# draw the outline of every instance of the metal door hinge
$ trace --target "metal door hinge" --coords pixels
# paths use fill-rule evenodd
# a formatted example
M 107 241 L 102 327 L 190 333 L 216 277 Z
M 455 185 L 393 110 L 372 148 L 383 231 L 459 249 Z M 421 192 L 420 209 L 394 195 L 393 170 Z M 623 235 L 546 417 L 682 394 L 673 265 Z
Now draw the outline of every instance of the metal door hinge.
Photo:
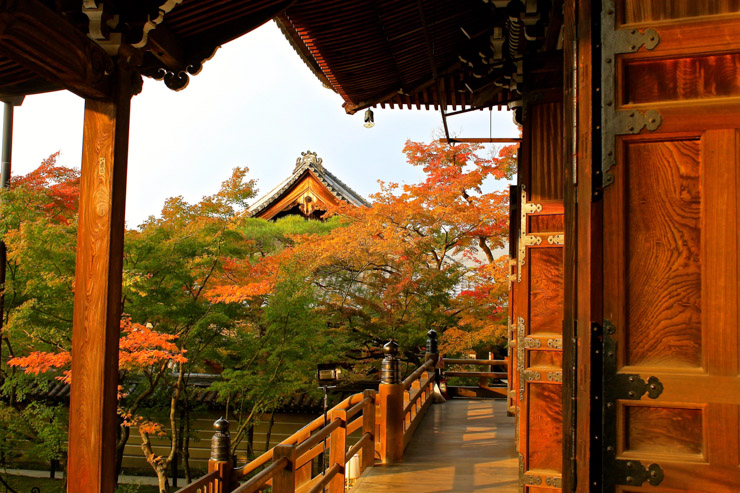
M 646 480 L 651 486 L 656 486 L 660 484 L 664 478 L 664 473 L 661 467 L 657 464 L 653 463 L 646 468 L 640 461 L 632 460 L 621 460 L 614 460 L 612 472 L 615 484 L 634 486 L 641 486 Z
M 604 0 L 601 13 L 601 100 L 602 180 L 602 188 L 609 187 L 615 180 L 609 171 L 616 163 L 616 135 L 637 134 L 644 128 L 654 132 L 661 124 L 661 115 L 654 109 L 643 113 L 633 110 L 616 110 L 617 103 L 616 92 L 616 55 L 635 52 L 644 47 L 647 50 L 653 50 L 660 43 L 660 36 L 655 29 L 650 28 L 642 32 L 635 29 L 616 29 L 615 8 L 615 0 Z
M 651 375 L 646 381 L 636 374 L 628 374 L 618 373 L 617 356 L 616 327 L 610 320 L 604 320 L 603 327 L 603 378 L 602 383 L 603 400 L 602 404 L 603 434 L 603 483 L 604 491 L 609 492 L 614 491 L 616 484 L 639 486 L 646 481 L 653 486 L 658 485 L 663 479 L 663 472 L 659 465 L 651 464 L 646 468 L 640 461 L 616 459 L 618 419 L 617 414 L 617 400 L 640 400 L 645 393 L 649 398 L 654 399 L 660 396 L 663 390 L 663 385 L 657 377 Z
M 528 369 L 523 372 L 522 375 L 521 379 L 525 382 L 530 381 L 536 381 L 541 379 L 541 375 L 539 371 Z
M 548 486 L 555 488 L 562 488 L 562 477 L 551 476 L 547 476 L 545 479 L 545 484 Z
M 527 474 L 523 474 L 520 479 L 521 484 L 528 485 L 541 485 L 542 483 L 542 479 L 540 476 L 536 475 Z
M 563 245 L 564 243 L 564 234 L 559 234 L 557 235 L 551 235 L 547 237 L 547 240 L 548 244 L 555 245 Z
M 553 372 L 548 372 L 547 376 L 548 380 L 553 382 L 562 383 L 562 371 L 551 371 Z
M 540 348 L 542 343 L 540 339 L 533 338 L 529 337 L 525 337 L 523 340 L 523 346 L 526 348 Z
M 603 355 L 604 367 L 604 392 L 605 400 L 608 410 L 612 409 L 618 399 L 625 399 L 640 400 L 645 393 L 649 398 L 654 399 L 660 396 L 663 390 L 663 385 L 657 377 L 651 375 L 646 382 L 637 374 L 617 373 L 617 343 L 613 336 L 616 330 L 612 322 L 605 320 L 604 325 Z
M 542 238 L 537 236 L 527 235 L 527 215 L 542 211 L 542 204 L 527 202 L 526 197 L 526 188 L 523 184 L 521 187 L 521 195 L 520 206 L 521 210 L 520 221 L 520 234 L 518 244 L 518 259 L 517 280 L 521 283 L 523 265 L 525 264 L 526 252 L 526 246 L 537 245 L 542 244 Z
M 547 340 L 547 344 L 548 348 L 555 349 L 562 349 L 563 345 L 563 339 L 561 338 L 552 338 Z
M 517 344 L 516 348 L 517 352 L 517 371 L 519 375 L 519 400 L 521 403 L 524 399 L 525 387 L 525 382 L 523 377 L 525 366 L 525 351 L 524 342 L 526 331 L 525 321 L 523 317 L 517 317 Z
M 642 32 L 635 29 L 628 30 L 624 29 L 616 30 L 613 33 L 612 41 L 611 45 L 613 54 L 619 54 L 636 52 L 644 45 L 645 49 L 650 50 L 654 49 L 660 43 L 660 38 L 657 32 L 654 28 L 649 28 Z

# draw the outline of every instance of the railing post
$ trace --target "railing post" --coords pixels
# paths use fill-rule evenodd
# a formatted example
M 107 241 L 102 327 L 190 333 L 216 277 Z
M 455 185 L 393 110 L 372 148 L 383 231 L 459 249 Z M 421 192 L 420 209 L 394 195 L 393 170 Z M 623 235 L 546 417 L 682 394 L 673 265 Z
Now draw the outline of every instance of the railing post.
M 403 384 L 401 383 L 400 366 L 397 356 L 399 345 L 392 340 L 384 346 L 385 357 L 382 362 L 381 373 L 381 381 L 378 394 L 380 454 L 382 463 L 389 463 L 398 462 L 403 458 L 404 441 L 403 437 L 404 431 L 404 418 L 403 413 L 404 391 Z
M 233 467 L 230 445 L 229 422 L 223 418 L 219 418 L 213 425 L 215 432 L 212 438 L 211 445 L 211 455 L 208 464 L 208 472 L 218 471 L 219 477 L 214 493 L 227 493 L 231 491 L 231 482 Z
M 438 364 L 440 357 L 438 351 L 437 332 L 433 329 L 428 330 L 428 336 L 426 348 L 426 360 L 432 359 L 434 362 L 434 387 L 432 399 L 433 404 L 442 403 L 446 401 L 439 389 L 439 386 L 441 382 L 441 376 Z
M 273 450 L 273 463 L 283 458 L 287 458 L 288 462 L 286 467 L 275 472 L 273 478 L 272 493 L 293 493 L 296 488 L 296 472 L 295 468 L 296 460 L 296 444 L 277 444 Z
M 417 399 L 412 407 L 411 413 L 409 413 L 408 420 L 408 425 L 410 425 L 413 418 L 418 414 L 422 404 L 423 404 L 423 400 Z M 411 395 L 415 392 L 421 392 L 421 379 L 416 379 L 418 380 L 413 381 L 409 393 L 409 399 L 411 399 Z
M 344 493 L 345 487 L 345 462 L 347 449 L 346 445 L 347 429 L 346 431 L 347 419 L 346 410 L 342 409 L 336 409 L 331 412 L 331 420 L 332 424 L 336 419 L 341 421 L 340 426 L 330 433 L 330 470 L 336 463 L 341 466 L 340 472 L 329 482 L 327 490 L 330 493 Z
M 368 433 L 371 435 L 372 439 L 365 444 L 361 450 L 361 471 L 373 466 L 375 457 L 375 448 L 374 446 L 376 438 L 375 423 L 376 425 L 376 394 L 374 390 L 364 390 L 364 398 L 372 398 L 365 406 L 363 410 L 363 428 L 362 430 L 363 436 Z

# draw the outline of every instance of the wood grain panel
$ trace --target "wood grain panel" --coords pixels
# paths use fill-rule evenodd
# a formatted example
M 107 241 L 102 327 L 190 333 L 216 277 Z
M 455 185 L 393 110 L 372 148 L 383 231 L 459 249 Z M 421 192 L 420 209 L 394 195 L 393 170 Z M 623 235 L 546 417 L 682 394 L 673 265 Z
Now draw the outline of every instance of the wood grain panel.
M 621 14 L 621 23 L 638 23 L 676 19 L 688 18 L 729 13 L 734 13 L 740 11 L 740 0 L 673 0 L 669 1 L 663 0 L 620 0 L 618 10 Z
M 531 383 L 528 386 L 528 423 L 529 427 L 527 452 L 528 456 L 528 470 L 547 470 L 560 471 L 562 466 L 562 385 Z
M 626 243 L 626 305 L 627 309 L 626 340 L 626 363 L 630 365 L 644 365 L 674 367 L 698 367 L 702 365 L 701 300 L 701 223 L 700 142 L 695 140 L 660 142 L 633 142 L 626 145 L 624 163 L 627 181 L 625 185 Z
M 78 493 L 112 493 L 115 486 L 115 445 L 118 426 L 117 403 L 118 368 L 124 223 L 130 101 L 130 75 L 119 69 L 117 76 L 119 83 L 117 100 L 113 102 L 87 100 L 85 107 L 75 282 L 71 375 L 68 476 L 68 491 Z
M 563 200 L 563 154 L 562 150 L 563 134 L 563 106 L 561 102 L 528 104 L 528 118 L 530 122 L 530 186 L 530 200 L 536 202 L 544 200 Z
M 535 233 L 561 233 L 564 229 L 564 215 L 561 213 L 557 214 L 544 214 L 530 215 L 528 218 L 528 231 L 530 234 Z
M 562 368 L 562 362 L 563 356 L 561 351 L 544 351 L 532 350 L 528 352 L 529 356 L 529 366 L 538 367 L 555 367 Z
M 561 333 L 563 316 L 563 247 L 547 247 L 545 248 L 530 248 L 527 253 L 530 266 L 530 277 L 529 308 L 530 316 L 529 333 Z
M 631 104 L 695 100 L 740 96 L 740 53 L 652 60 L 632 60 L 624 63 L 621 75 L 624 79 L 622 97 L 622 104 Z
M 704 452 L 703 409 L 639 406 L 625 405 L 623 409 L 625 435 L 624 452 L 649 453 L 680 455 L 700 455 Z

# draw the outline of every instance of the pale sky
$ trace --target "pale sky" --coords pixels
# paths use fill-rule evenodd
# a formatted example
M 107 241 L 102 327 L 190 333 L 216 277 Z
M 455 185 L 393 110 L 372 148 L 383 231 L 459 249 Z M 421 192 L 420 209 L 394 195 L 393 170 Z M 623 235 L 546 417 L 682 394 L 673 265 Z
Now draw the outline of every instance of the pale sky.
M 127 227 L 135 227 L 150 215 L 158 215 L 166 198 L 181 195 L 191 203 L 215 192 L 235 166 L 248 166 L 250 178 L 258 179 L 259 195 L 267 192 L 291 173 L 300 154 L 307 150 L 316 152 L 327 169 L 365 198 L 379 190 L 377 180 L 405 183 L 417 181 L 423 173 L 406 163 L 401 149 L 407 139 L 426 142 L 438 137 L 442 124 L 439 111 L 374 109 L 376 126 L 369 129 L 363 126 L 363 112 L 351 116 L 344 113 L 341 96 L 323 87 L 274 25 L 270 23 L 222 47 L 182 92 L 171 91 L 162 82 L 144 78 L 144 89 L 132 101 L 126 213 Z M 12 164 L 13 174 L 24 174 L 38 166 L 43 158 L 61 150 L 60 164 L 80 167 L 84 101 L 72 93 L 61 91 L 29 97 L 15 111 Z M 448 117 L 449 133 L 462 137 L 517 137 L 518 131 L 509 112 L 493 109 Z

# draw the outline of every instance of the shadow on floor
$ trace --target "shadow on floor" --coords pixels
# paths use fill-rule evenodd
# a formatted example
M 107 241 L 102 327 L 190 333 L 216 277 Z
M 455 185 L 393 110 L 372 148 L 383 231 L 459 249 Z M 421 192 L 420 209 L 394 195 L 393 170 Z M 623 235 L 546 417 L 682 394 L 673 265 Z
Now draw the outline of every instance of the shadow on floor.
M 456 399 L 431 407 L 416 432 L 404 455 L 404 461 L 399 464 L 372 467 L 359 481 L 351 493 L 407 492 L 419 493 L 514 492 L 518 491 L 518 462 L 514 442 L 514 418 L 506 416 L 506 401 L 499 399 Z

